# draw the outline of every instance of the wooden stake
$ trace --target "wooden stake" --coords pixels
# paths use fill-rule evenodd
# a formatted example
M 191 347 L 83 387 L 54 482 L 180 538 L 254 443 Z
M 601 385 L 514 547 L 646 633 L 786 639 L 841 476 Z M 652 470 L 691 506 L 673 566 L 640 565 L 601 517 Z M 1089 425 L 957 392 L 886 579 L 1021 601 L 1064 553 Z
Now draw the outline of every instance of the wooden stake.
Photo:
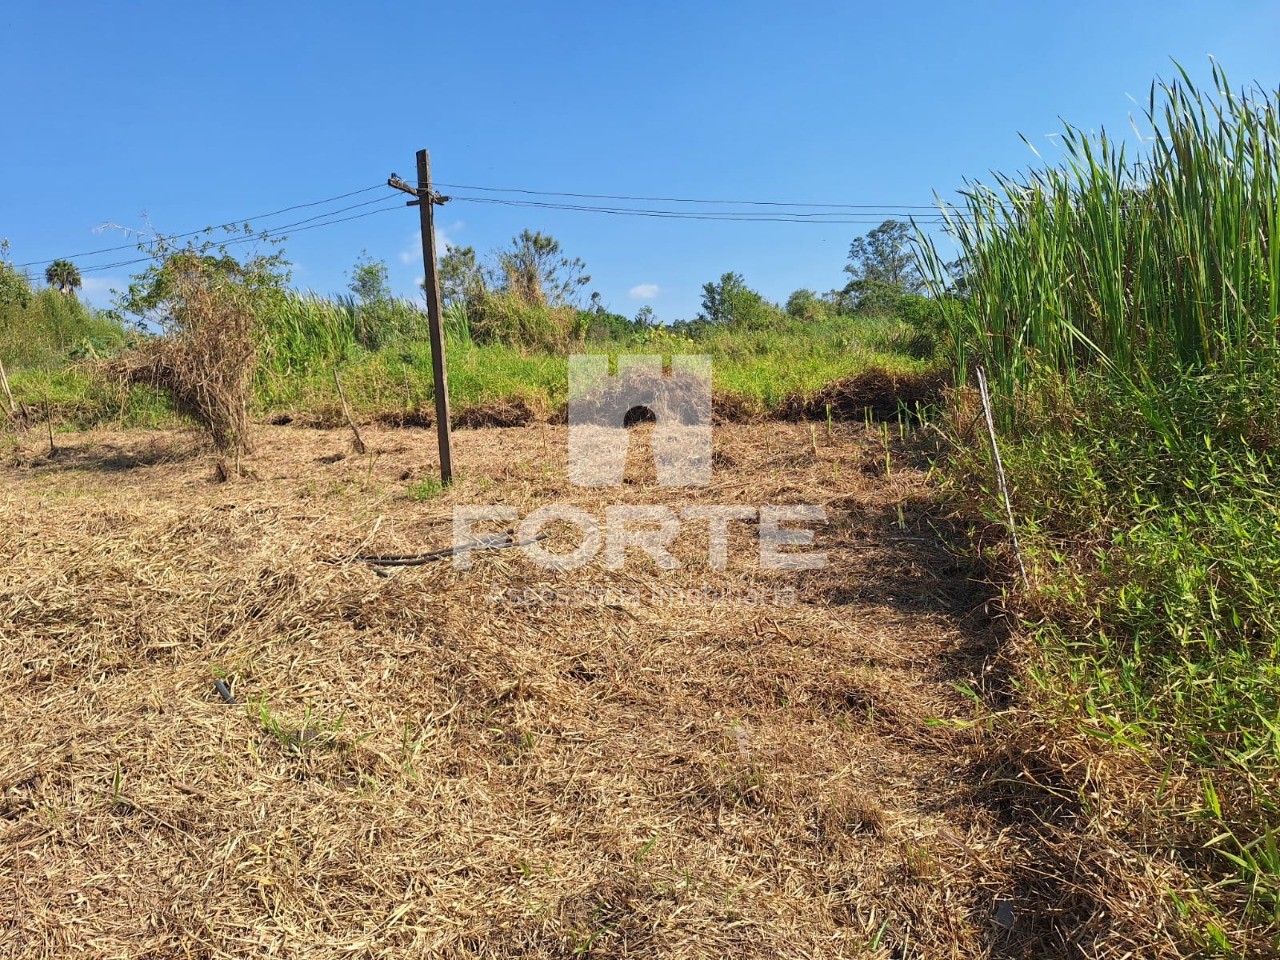
M 55 445 L 50 406 L 47 398 L 45 398 L 44 403 L 45 418 L 48 432 L 49 450 L 49 458 L 52 459 L 57 455 L 57 449 Z
M 984 368 L 979 365 L 976 370 L 981 398 L 997 473 L 997 478 L 1004 502 L 1009 530 L 1020 570 L 1024 588 L 1029 587 L 1029 579 L 1018 539 L 1011 500 L 1001 456 L 998 447 L 987 380 Z
M 343 388 L 341 384 L 338 371 L 336 366 L 333 371 L 334 378 L 340 399 L 344 415 L 354 437 L 354 446 L 357 454 L 364 454 L 368 451 L 362 439 L 350 412 Z
M 10 418 L 16 420 L 17 414 L 16 405 L 13 398 L 3 363 L 0 363 L 0 387 L 2 387 L 7 403 L 7 412 Z

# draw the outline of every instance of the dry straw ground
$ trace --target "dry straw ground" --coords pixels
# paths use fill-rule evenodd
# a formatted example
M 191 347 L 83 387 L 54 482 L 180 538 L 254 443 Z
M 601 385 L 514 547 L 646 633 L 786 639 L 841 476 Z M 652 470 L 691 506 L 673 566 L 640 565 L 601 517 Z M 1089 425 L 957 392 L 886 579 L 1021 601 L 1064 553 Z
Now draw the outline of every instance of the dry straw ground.
M 979 698 L 999 699 L 1001 638 L 986 601 L 929 526 L 931 491 L 923 468 L 876 430 L 772 423 L 718 428 L 713 486 L 693 491 L 660 488 L 637 443 L 624 488 L 594 492 L 567 488 L 562 426 L 459 431 L 460 483 L 430 498 L 434 439 L 423 430 L 366 428 L 367 456 L 351 454 L 346 432 L 262 427 L 249 479 L 211 484 L 212 460 L 185 434 L 107 433 L 63 437 L 52 461 L 31 441 L 0 468 L 0 955 L 34 957 L 944 957 L 1162 954 L 1168 945 L 1153 892 L 1162 876 L 1117 839 L 1081 830 L 1072 796 L 1032 789 L 1036 760 L 991 747 Z M 824 503 L 831 519 L 817 540 L 831 560 L 825 571 L 760 572 L 750 524 L 734 533 L 728 571 L 709 570 L 704 525 L 688 525 L 674 547 L 683 566 L 667 572 L 636 556 L 621 570 L 544 571 L 515 550 L 477 555 L 470 571 L 437 562 L 381 577 L 352 554 L 414 552 L 448 545 L 454 504 L 505 503 L 529 510 L 562 499 L 601 515 L 605 503 Z M 660 589 L 795 589 L 765 604 L 674 599 Z M 520 602 L 542 590 L 608 587 L 603 600 L 579 593 L 569 605 Z M 214 688 L 221 676 L 240 703 L 229 706 Z M 566 550 L 570 537 L 557 530 L 547 548 Z

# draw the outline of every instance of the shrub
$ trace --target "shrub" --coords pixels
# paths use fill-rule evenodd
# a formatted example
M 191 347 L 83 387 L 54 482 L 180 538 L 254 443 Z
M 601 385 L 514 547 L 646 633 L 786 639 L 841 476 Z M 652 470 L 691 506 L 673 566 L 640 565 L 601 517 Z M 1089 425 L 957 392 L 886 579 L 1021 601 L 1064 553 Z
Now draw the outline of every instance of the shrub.
M 388 297 L 358 303 L 348 299 L 339 301 L 351 312 L 355 323 L 355 340 L 366 349 L 372 351 L 409 340 L 429 338 L 429 319 L 425 309 L 408 300 Z
M 903 345 L 905 352 L 920 359 L 932 358 L 946 338 L 943 308 L 937 300 L 918 294 L 903 293 L 897 300 L 893 308 L 894 315 L 908 326 L 911 333 Z
M 32 295 L 30 280 L 23 274 L 14 269 L 10 264 L 0 261 L 0 308 L 12 307 L 25 308 L 30 302 Z
M 220 454 L 237 458 L 251 450 L 248 405 L 258 352 L 260 329 L 258 314 L 264 299 L 252 280 L 253 274 L 188 249 L 169 255 L 157 272 L 163 279 L 167 329 L 163 336 L 152 338 L 105 368 L 124 384 L 148 385 L 170 396 L 176 409 L 204 427 Z M 228 468 L 224 460 L 219 471 L 227 476 Z
M 811 289 L 798 289 L 791 294 L 786 303 L 785 312 L 791 317 L 798 320 L 808 322 L 828 319 L 837 313 L 836 305 L 832 301 L 821 296 Z

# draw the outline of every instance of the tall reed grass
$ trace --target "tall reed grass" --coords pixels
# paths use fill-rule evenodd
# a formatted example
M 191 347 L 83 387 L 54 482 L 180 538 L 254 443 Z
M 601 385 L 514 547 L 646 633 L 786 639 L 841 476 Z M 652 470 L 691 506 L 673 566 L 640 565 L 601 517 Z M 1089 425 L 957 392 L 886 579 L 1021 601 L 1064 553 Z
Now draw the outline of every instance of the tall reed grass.
M 429 338 L 428 318 L 424 308 L 410 300 L 388 298 L 364 304 L 349 296 L 327 298 L 314 294 L 289 291 L 276 296 L 260 310 L 264 346 L 263 367 L 272 375 L 285 377 L 329 370 L 354 358 L 359 350 L 371 353 L 389 347 L 424 342 Z M 463 345 L 471 340 L 468 317 L 464 310 L 457 306 L 444 309 L 442 317 L 446 340 Z
M 1280 244 L 1280 123 L 1277 94 L 1254 86 L 1237 91 L 1214 63 L 1211 88 L 1199 89 L 1181 67 L 1175 80 L 1153 84 L 1143 116 L 1149 129 L 1138 147 L 1067 125 L 1061 163 L 1022 175 L 966 184 L 960 205 L 946 210 L 964 269 L 954 277 L 929 237 L 918 237 L 920 259 L 945 318 L 960 383 L 981 363 L 996 386 L 997 414 L 1032 584 L 1016 602 L 1044 657 L 1028 678 L 1052 718 L 1050 737 L 1062 738 L 1069 727 L 1110 741 L 1163 767 L 1158 794 L 1132 797 L 1133 783 L 1116 785 L 1116 802 L 1170 811 L 1160 843 L 1201 882 L 1196 895 L 1220 914 L 1194 935 L 1225 951 L 1280 938 L 1280 587 Z M 987 456 L 976 443 L 954 458 L 951 474 L 957 489 L 996 523 L 1005 523 Z M 1222 858 L 1207 870 L 1196 849 L 1218 851 Z
M 960 372 L 981 361 L 999 384 L 1005 418 L 1013 414 L 1008 401 L 1033 372 L 1047 369 L 1069 378 L 1094 367 L 1140 384 L 1182 369 L 1241 362 L 1251 350 L 1276 348 L 1280 297 L 1280 248 L 1274 241 L 1280 210 L 1280 122 L 1275 95 L 1257 87 L 1233 91 L 1222 68 L 1213 64 L 1213 92 L 1205 93 L 1179 68 L 1179 79 L 1153 84 L 1144 114 L 1151 136 L 1149 149 L 1138 152 L 1104 134 L 1095 136 L 1068 124 L 1062 135 L 1064 162 L 1020 176 L 997 176 L 993 185 L 967 183 L 960 206 L 948 210 L 950 231 L 960 247 L 964 297 L 945 297 L 953 281 L 930 238 L 921 237 L 921 257 L 934 294 L 948 313 Z

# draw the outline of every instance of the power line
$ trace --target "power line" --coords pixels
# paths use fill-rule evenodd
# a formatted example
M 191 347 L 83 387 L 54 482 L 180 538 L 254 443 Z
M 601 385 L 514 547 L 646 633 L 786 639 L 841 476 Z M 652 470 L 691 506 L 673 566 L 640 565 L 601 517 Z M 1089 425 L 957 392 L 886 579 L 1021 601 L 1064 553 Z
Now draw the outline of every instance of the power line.
M 760 213 L 745 211 L 692 211 L 568 204 L 501 198 L 460 196 L 455 194 L 450 200 L 458 201 L 627 216 L 731 222 L 769 222 L 875 226 L 884 221 L 879 217 L 869 218 L 864 214 L 861 218 L 851 213 L 800 211 L 769 213 Z M 919 221 L 939 223 L 943 220 L 942 214 L 908 215 Z
M 303 226 L 287 224 L 255 234 L 230 239 L 223 242 L 220 246 L 225 246 L 256 241 L 268 238 L 286 229 L 292 234 L 300 233 L 305 231 L 361 219 L 378 214 L 402 209 L 402 204 L 397 203 L 392 206 L 383 207 L 350 216 L 327 220 Z M 82 268 L 81 273 L 95 272 L 144 263 L 155 259 L 155 255 L 147 255 L 137 258 Z M 304 225 L 316 218 L 297 222 Z M 387 198 L 378 198 L 375 202 L 383 202 Z M 363 206 L 368 204 L 354 205 Z
M 938 205 L 886 204 L 807 203 L 788 201 L 703 199 L 667 197 L 612 195 L 534 190 L 521 188 L 493 187 L 443 183 L 436 183 L 437 186 L 456 189 L 555 197 L 642 202 L 656 202 L 761 206 L 803 208 L 821 208 L 847 210 L 888 210 L 892 211 L 907 210 L 938 210 Z
M 297 204 L 277 210 L 248 217 L 236 218 L 225 223 L 206 227 L 184 233 L 174 235 L 169 239 L 183 239 L 199 235 L 210 231 L 234 227 L 252 220 L 262 220 L 296 210 L 322 205 L 365 193 L 384 186 L 381 182 L 364 188 L 324 199 Z M 44 266 L 54 262 L 58 259 L 70 259 L 95 256 L 105 253 L 138 248 L 137 242 L 73 254 L 54 259 L 32 261 L 15 265 L 16 269 Z
M 556 198 L 621 201 L 631 203 L 660 203 L 781 208 L 764 212 L 737 210 L 671 210 L 515 199 L 508 197 L 453 196 L 456 201 L 530 208 L 652 218 L 728 222 L 804 223 L 850 226 L 878 225 L 882 218 L 898 213 L 919 221 L 942 223 L 946 218 L 935 205 L 810 203 L 764 200 L 722 200 L 698 198 L 597 194 L 455 184 L 436 184 L 446 188 Z M 335 215 L 386 201 L 385 196 L 266 229 L 256 234 L 225 240 L 221 245 L 232 245 L 280 235 L 284 231 L 295 233 L 350 221 L 400 208 L 400 204 L 336 219 Z M 273 211 L 236 219 L 167 237 L 171 240 L 182 240 L 221 229 L 230 229 L 255 220 L 265 220 L 293 211 L 325 205 L 382 188 L 386 183 L 380 183 L 322 199 L 287 206 Z M 82 258 L 140 248 L 138 243 L 129 243 L 54 258 L 15 264 L 17 269 L 45 266 L 59 259 Z M 151 254 L 81 268 L 81 273 L 96 272 L 148 262 L 156 258 Z M 908 211 L 932 211 L 928 213 L 904 213 Z

